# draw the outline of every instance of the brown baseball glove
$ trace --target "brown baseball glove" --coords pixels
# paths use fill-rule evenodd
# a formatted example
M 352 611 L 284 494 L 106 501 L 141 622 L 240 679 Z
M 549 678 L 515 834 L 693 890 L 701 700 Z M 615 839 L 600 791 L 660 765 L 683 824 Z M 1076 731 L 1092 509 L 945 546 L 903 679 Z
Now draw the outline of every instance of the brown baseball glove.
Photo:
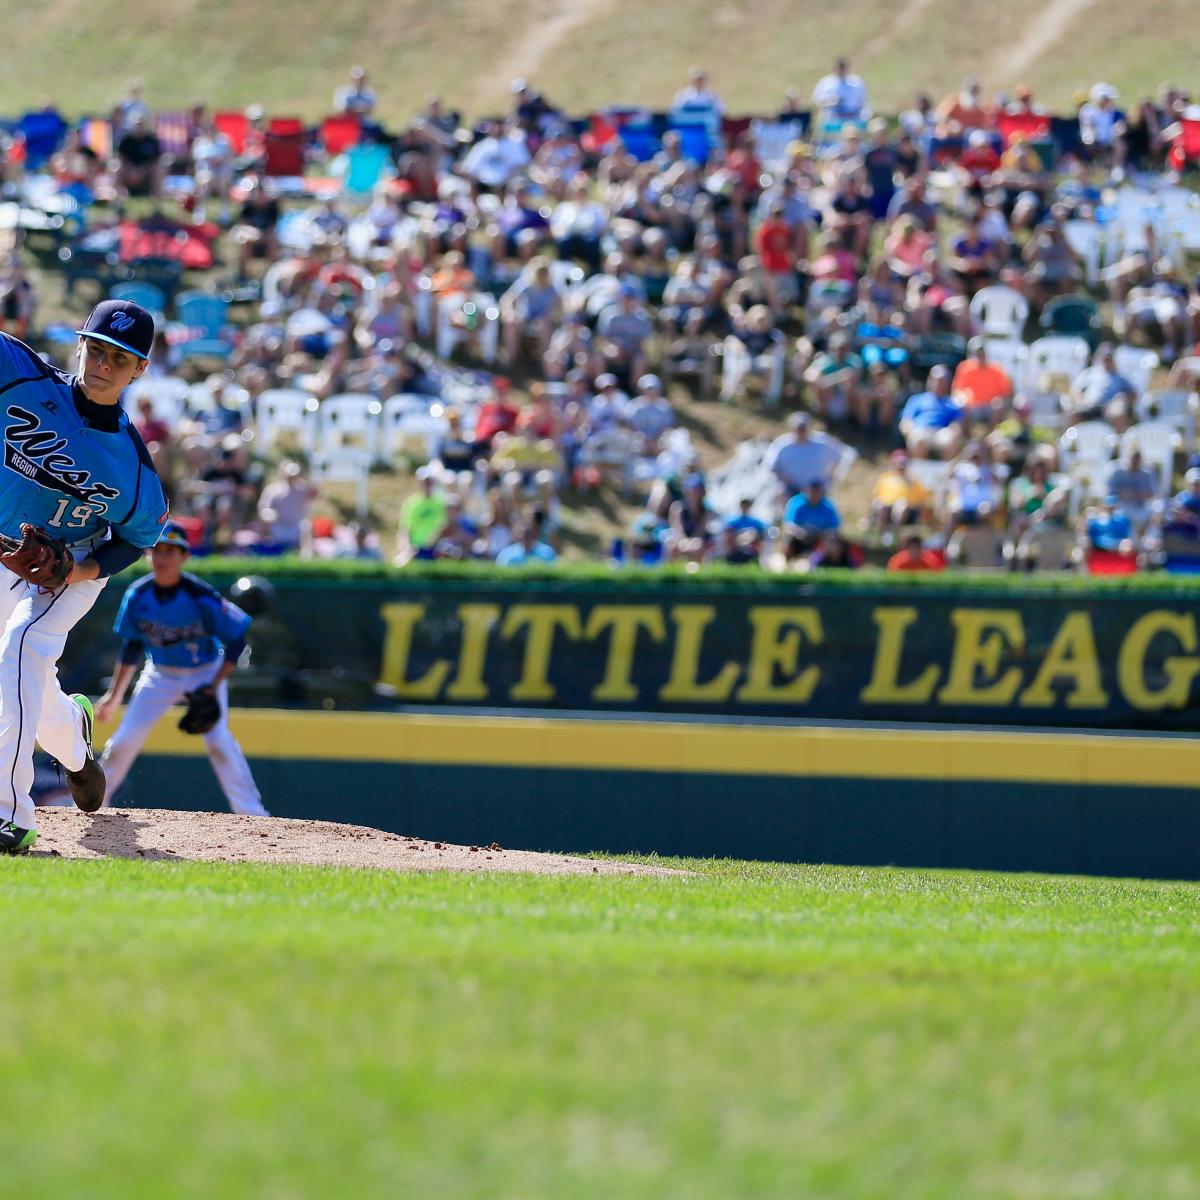
M 55 591 L 63 586 L 69 578 L 74 561 L 65 543 L 47 533 L 42 529 L 26 523 L 21 526 L 20 542 L 0 534 L 0 564 L 19 577 L 47 592 Z

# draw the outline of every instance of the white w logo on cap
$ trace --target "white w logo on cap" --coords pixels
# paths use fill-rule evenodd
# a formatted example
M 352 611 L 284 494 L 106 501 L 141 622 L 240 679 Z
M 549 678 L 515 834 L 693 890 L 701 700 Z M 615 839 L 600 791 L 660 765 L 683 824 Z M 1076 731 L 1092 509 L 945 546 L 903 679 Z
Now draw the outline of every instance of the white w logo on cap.
M 110 323 L 113 328 L 119 332 L 123 332 L 128 329 L 133 327 L 135 322 L 133 317 L 125 312 L 117 312 L 112 315 L 110 319 Z

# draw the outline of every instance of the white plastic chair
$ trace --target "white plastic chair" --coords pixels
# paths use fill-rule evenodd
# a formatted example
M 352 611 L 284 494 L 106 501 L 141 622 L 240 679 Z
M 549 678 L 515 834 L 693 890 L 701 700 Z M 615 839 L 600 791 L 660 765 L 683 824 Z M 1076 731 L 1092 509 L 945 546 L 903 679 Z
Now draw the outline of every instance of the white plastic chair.
M 125 406 L 130 413 L 136 412 L 137 404 L 143 396 L 149 397 L 155 414 L 159 419 L 169 424 L 174 424 L 185 416 L 191 386 L 183 379 L 173 376 L 158 376 L 144 375 L 129 386 L 125 394 Z
M 1093 286 L 1098 282 L 1102 253 L 1105 240 L 1103 228 L 1093 220 L 1073 219 L 1063 223 L 1064 236 L 1068 244 L 1084 263 L 1087 283 Z
M 1200 400 L 1195 393 L 1182 389 L 1146 390 L 1137 399 L 1134 406 L 1134 412 L 1138 422 L 1160 421 L 1169 424 L 1178 431 L 1183 438 L 1185 447 L 1190 450 L 1195 444 L 1196 411 Z
M 1028 377 L 1030 385 L 1040 391 L 1052 390 L 1053 383 L 1061 381 L 1068 387 L 1088 364 L 1089 350 L 1087 341 L 1081 337 L 1052 335 L 1038 339 L 1029 347 Z
M 989 361 L 1002 368 L 1009 376 L 1016 391 L 1022 391 L 1028 384 L 1028 363 L 1029 355 L 1028 348 L 1024 343 L 1013 339 L 989 339 L 986 344 L 986 354 Z
M 371 453 L 361 448 L 350 446 L 336 447 L 326 447 L 315 452 L 312 457 L 313 474 L 315 479 L 328 482 L 346 482 L 355 484 L 357 514 L 361 519 L 369 513 L 369 487 L 370 469 L 373 459 Z
M 1114 357 L 1117 372 L 1132 384 L 1139 395 L 1149 388 L 1153 372 L 1159 364 L 1159 357 L 1154 351 L 1129 345 L 1120 345 L 1115 348 Z
M 215 407 L 213 391 L 206 380 L 192 385 L 189 389 L 186 402 L 187 413 L 194 415 L 211 411 Z M 250 393 L 245 388 L 228 384 L 223 387 L 224 402 L 239 409 L 243 415 L 244 422 L 248 424 L 251 407 Z
M 763 373 L 766 381 L 764 396 L 765 403 L 772 406 L 777 405 L 782 394 L 785 360 L 784 346 L 782 342 L 765 355 L 752 356 L 738 338 L 731 336 L 724 341 L 722 361 L 722 372 L 721 399 L 727 401 L 735 398 L 745 378 L 753 372 Z
M 1140 450 L 1145 466 L 1156 471 L 1162 496 L 1170 494 L 1174 471 L 1175 454 L 1182 444 L 1181 436 L 1174 426 L 1164 421 L 1147 421 L 1132 425 L 1121 438 L 1120 447 L 1122 456 L 1126 456 L 1134 449 Z
M 279 438 L 294 436 L 301 450 L 311 450 L 318 402 L 314 397 L 299 389 L 269 389 L 260 396 L 257 407 L 256 435 L 257 451 L 261 454 L 268 452 Z
M 1116 431 L 1107 421 L 1085 421 L 1066 429 L 1059 442 L 1062 466 L 1069 471 L 1079 464 L 1107 464 L 1111 462 L 1118 441 Z
M 1028 317 L 1028 303 L 1018 291 L 1005 285 L 993 285 L 981 289 L 971 301 L 970 309 L 972 317 L 979 331 L 988 339 L 1020 340 Z
M 1064 413 L 1063 394 L 1056 392 L 1035 391 L 1023 392 L 1024 398 L 1030 402 L 1032 422 L 1035 427 L 1047 427 L 1055 429 L 1062 429 L 1065 418 Z
M 494 363 L 497 356 L 500 332 L 500 314 L 494 298 L 489 293 L 478 293 L 468 297 L 449 297 L 441 301 L 437 307 L 436 351 L 439 357 L 449 359 L 455 347 L 470 334 L 463 325 L 455 323 L 454 316 L 463 312 L 468 304 L 474 304 L 476 311 L 476 332 L 481 360 L 489 364 Z
M 345 393 L 333 396 L 321 402 L 317 412 L 317 450 L 333 450 L 349 447 L 356 447 L 366 451 L 373 462 L 377 453 L 382 405 L 373 395 Z
M 923 488 L 929 493 L 934 514 L 941 514 L 944 510 L 945 494 L 949 484 L 949 472 L 947 464 L 939 461 L 924 459 L 910 459 L 907 468 L 908 477 Z
M 385 405 L 380 437 L 380 458 L 384 461 L 392 461 L 401 455 L 424 463 L 431 459 L 449 427 L 448 422 L 440 416 L 435 416 L 427 410 L 423 412 L 395 408 L 388 410 Z

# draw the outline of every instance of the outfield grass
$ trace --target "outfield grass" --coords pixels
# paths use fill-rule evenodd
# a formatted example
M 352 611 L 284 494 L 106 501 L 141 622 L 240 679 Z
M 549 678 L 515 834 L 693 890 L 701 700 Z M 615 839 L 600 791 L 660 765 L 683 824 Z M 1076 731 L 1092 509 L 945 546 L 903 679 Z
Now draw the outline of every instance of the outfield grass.
M 287 870 L 190 864 L 27 860 L 2 865 L 8 944 L 0 965 L 1 1069 L 12 1113 L 3 1194 L 27 1197 L 689 1197 L 1193 1197 L 1200 1191 L 1200 1114 L 1194 1101 L 1200 1044 L 1200 890 L 1182 885 L 898 871 L 697 864 L 695 878 L 548 878 Z

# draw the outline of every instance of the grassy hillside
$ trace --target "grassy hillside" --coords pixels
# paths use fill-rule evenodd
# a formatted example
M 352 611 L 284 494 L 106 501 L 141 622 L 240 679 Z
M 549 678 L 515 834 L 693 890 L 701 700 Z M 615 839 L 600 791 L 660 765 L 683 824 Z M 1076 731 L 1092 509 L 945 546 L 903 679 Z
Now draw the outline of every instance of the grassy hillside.
M 639 0 L 426 0 L 343 0 L 333 7 L 308 0 L 163 0 L 135 12 L 114 0 L 60 0 L 43 6 L 0 0 L 6 37 L 0 111 L 15 112 L 51 99 L 70 112 L 99 111 L 114 102 L 130 77 L 143 79 L 151 102 L 167 108 L 205 97 L 222 106 L 261 101 L 273 109 L 320 117 L 352 61 L 371 69 L 386 118 L 405 117 L 429 91 L 438 91 L 472 115 L 505 104 L 507 84 L 515 75 L 530 76 L 558 101 L 576 110 L 617 100 L 663 106 L 670 99 L 691 62 L 704 62 L 733 111 L 771 109 L 789 85 L 806 94 L 837 53 L 849 54 L 870 85 L 876 107 L 895 110 L 923 85 L 939 96 L 973 70 L 993 89 L 1028 80 L 1048 102 L 1065 107 L 1074 92 L 1103 77 L 1133 97 L 1167 79 L 1190 85 L 1200 41 L 1192 0 L 1160 0 L 1151 11 L 1123 0 L 866 0 L 836 6 L 821 0 L 679 0 L 649 6 Z
M 5 1194 L 30 1198 L 293 1197 L 688 1197 L 1190 1197 L 1200 1193 L 1200 1120 L 1194 1100 L 1200 1025 L 1200 893 L 1193 885 L 692 862 L 698 876 L 665 878 L 413 875 L 108 860 L 81 862 L 36 858 L 3 864 L 8 943 L 0 962 L 4 1089 L 18 1120 L 4 1170 Z

